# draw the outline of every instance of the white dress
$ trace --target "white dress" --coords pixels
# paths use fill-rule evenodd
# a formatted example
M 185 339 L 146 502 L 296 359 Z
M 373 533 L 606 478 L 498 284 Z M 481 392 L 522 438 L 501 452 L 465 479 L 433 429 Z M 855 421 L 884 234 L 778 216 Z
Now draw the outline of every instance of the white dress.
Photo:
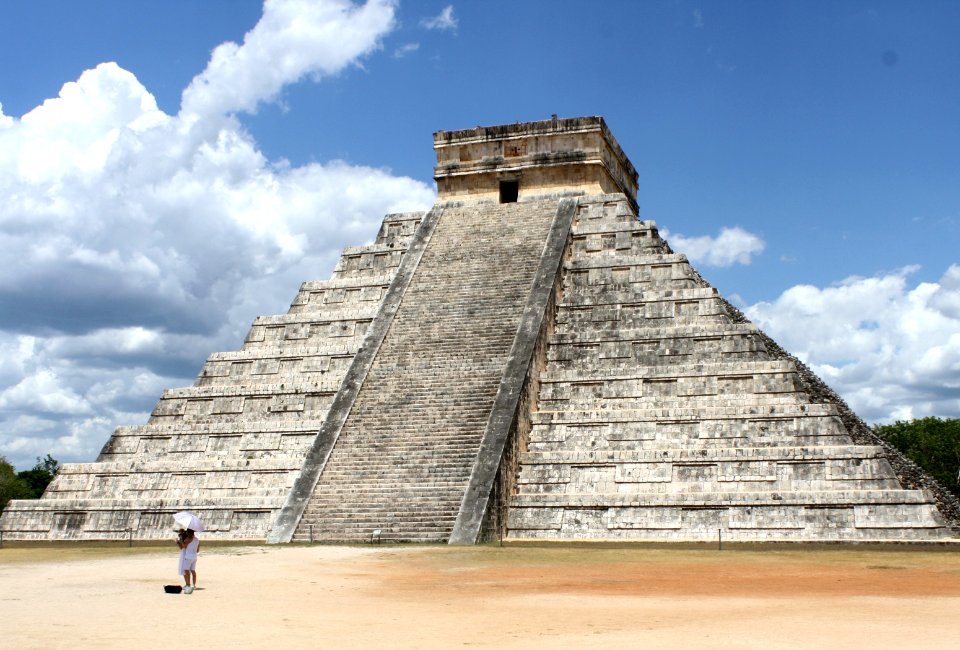
M 179 574 L 182 574 L 186 571 L 195 571 L 200 540 L 195 534 L 193 540 L 184 548 L 180 550 L 179 567 Z

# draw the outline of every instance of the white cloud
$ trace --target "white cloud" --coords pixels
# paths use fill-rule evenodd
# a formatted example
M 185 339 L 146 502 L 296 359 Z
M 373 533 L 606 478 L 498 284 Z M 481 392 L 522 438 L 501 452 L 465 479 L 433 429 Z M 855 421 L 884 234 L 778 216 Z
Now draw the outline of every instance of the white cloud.
M 785 348 L 809 365 L 825 381 L 841 394 L 859 415 L 872 423 L 927 416 L 960 417 L 960 314 L 954 309 L 960 302 L 960 266 L 952 265 L 937 283 L 919 283 L 911 287 L 908 280 L 918 267 L 908 267 L 892 273 L 868 278 L 852 277 L 826 289 L 802 284 L 787 290 L 773 303 L 761 302 L 746 308 L 745 314 Z
M 322 75 L 334 74 L 380 46 L 380 38 L 393 27 L 395 2 L 391 0 L 370 0 L 360 7 L 346 0 L 266 0 L 262 19 L 245 37 L 242 46 L 232 42 L 223 43 L 214 50 L 207 68 L 193 80 L 183 94 L 182 114 L 203 116 L 224 114 L 237 111 L 253 111 L 259 102 L 274 99 L 284 85 L 297 81 L 306 75 L 312 75 L 316 81 Z
M 209 65 L 185 91 L 180 115 L 166 115 L 135 76 L 114 63 L 99 64 L 20 119 L 0 115 L 0 296 L 0 452 L 22 468 L 48 452 L 63 461 L 92 460 L 115 425 L 142 423 L 163 388 L 192 383 L 201 358 L 212 351 L 236 349 L 255 314 L 284 311 L 302 280 L 326 278 L 342 247 L 369 242 L 387 212 L 428 208 L 435 198 L 432 187 L 382 170 L 334 161 L 297 167 L 269 160 L 231 114 L 276 99 L 284 84 L 341 70 L 376 48 L 393 23 L 393 2 L 372 0 L 359 8 L 341 0 L 314 2 L 268 0 L 261 20 L 240 45 L 226 44 L 214 50 Z
M 75 415 L 88 414 L 92 409 L 70 386 L 65 386 L 59 377 L 50 369 L 44 368 L 24 378 L 15 385 L 0 392 L 0 408 L 13 410 L 32 409 L 42 413 Z
M 666 229 L 661 229 L 661 233 L 675 251 L 686 254 L 692 263 L 720 267 L 727 267 L 736 264 L 750 265 L 753 256 L 762 252 L 766 244 L 761 238 L 738 227 L 722 229 L 717 237 L 706 236 L 690 237 L 680 234 L 672 234 Z
M 395 58 L 402 58 L 411 53 L 415 52 L 420 48 L 420 44 L 416 42 L 412 42 L 410 43 L 406 43 L 395 49 L 393 56 Z
M 426 29 L 437 30 L 455 30 L 458 25 L 458 21 L 454 14 L 454 9 L 452 5 L 448 5 L 436 16 L 421 20 L 420 25 Z
M 4 128 L 13 125 L 13 118 L 9 116 L 4 115 L 3 110 L 3 105 L 0 101 L 0 128 Z
M 704 24 L 702 11 L 698 8 L 693 9 L 693 16 L 694 24 L 695 28 L 701 29 L 704 28 Z
M 945 316 L 955 319 L 960 319 L 960 266 L 952 265 L 942 278 L 937 291 L 931 296 L 930 305 Z

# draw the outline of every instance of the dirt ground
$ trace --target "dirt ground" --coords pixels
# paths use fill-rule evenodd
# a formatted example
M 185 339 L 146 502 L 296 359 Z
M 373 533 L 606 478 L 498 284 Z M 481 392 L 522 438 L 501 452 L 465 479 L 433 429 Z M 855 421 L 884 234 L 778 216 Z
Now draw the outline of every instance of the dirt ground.
M 161 585 L 176 583 L 176 549 L 111 546 L 26 547 L 7 544 L 0 551 L 0 638 L 6 648 L 115 647 L 288 647 L 441 648 L 464 647 L 584 648 L 893 648 L 904 649 L 960 647 L 960 549 L 932 550 L 863 547 L 724 550 L 662 547 L 584 548 L 400 546 L 335 547 L 208 546 L 202 549 L 198 567 L 200 589 L 191 595 L 166 595 Z

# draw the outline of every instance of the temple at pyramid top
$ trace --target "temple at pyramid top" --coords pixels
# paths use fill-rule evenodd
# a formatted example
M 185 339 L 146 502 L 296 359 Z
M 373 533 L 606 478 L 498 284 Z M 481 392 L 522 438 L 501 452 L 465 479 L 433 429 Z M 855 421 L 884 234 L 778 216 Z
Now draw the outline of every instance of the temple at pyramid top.
M 429 211 L 386 215 L 372 245 L 346 247 L 330 279 L 303 282 L 286 313 L 256 317 L 240 350 L 211 353 L 193 385 L 165 390 L 146 423 L 116 428 L 95 462 L 63 465 L 40 500 L 12 500 L 0 518 L 0 535 L 8 540 L 170 539 L 173 513 L 188 509 L 202 518 L 205 539 L 323 542 L 421 541 L 469 544 L 500 537 L 508 542 L 651 541 L 930 542 L 957 542 L 960 502 L 879 438 L 823 382 L 744 317 L 637 213 L 637 174 L 601 117 L 579 117 L 434 133 L 438 201 Z
M 506 203 L 538 196 L 580 193 L 588 195 L 622 193 L 635 205 L 638 185 L 637 172 L 600 116 L 539 121 L 453 131 L 440 131 L 433 134 L 438 163 L 434 173 L 440 201 L 491 200 Z

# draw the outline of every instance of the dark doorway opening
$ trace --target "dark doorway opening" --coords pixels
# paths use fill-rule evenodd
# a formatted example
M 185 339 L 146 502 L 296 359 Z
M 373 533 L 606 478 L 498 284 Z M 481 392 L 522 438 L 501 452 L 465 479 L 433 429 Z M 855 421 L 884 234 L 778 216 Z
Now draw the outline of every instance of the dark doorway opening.
M 500 203 L 510 203 L 517 202 L 519 190 L 519 180 L 501 180 L 499 183 L 499 193 Z

